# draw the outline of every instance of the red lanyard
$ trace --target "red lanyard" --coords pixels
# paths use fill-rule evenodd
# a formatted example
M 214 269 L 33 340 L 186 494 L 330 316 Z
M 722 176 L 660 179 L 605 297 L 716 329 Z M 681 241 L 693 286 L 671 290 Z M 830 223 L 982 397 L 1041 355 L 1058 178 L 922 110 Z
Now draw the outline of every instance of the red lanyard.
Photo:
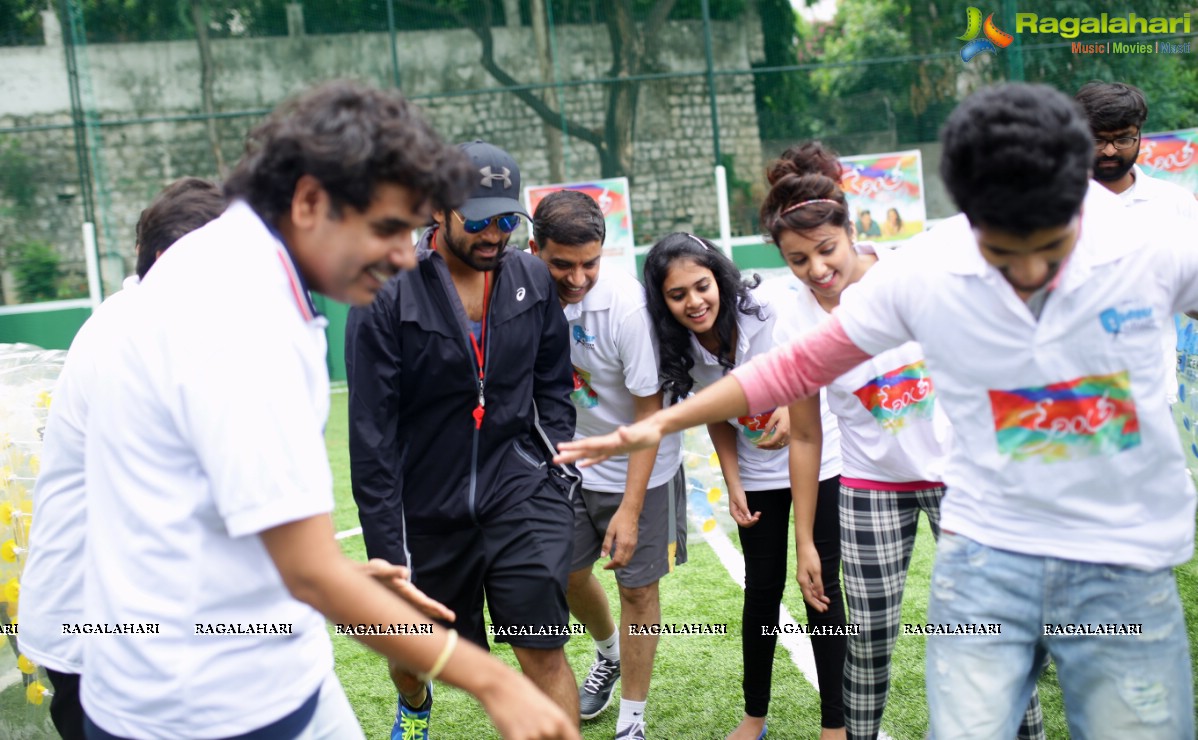
M 485 346 L 485 336 L 489 303 L 489 272 L 484 272 L 484 291 L 483 308 L 480 335 L 477 339 L 472 331 L 470 334 L 470 339 L 479 368 L 478 389 L 478 404 L 472 412 L 476 430 L 480 429 L 485 413 L 484 383 L 485 379 L 485 362 L 484 358 Z M 430 241 L 430 245 L 433 250 L 437 251 L 436 236 L 435 231 Z
M 476 339 L 474 333 L 470 331 L 470 338 L 479 368 L 478 389 L 478 404 L 472 413 L 475 423 L 476 430 L 480 429 L 485 412 L 484 384 L 485 376 L 485 362 L 484 358 L 485 336 L 489 303 L 489 273 L 484 272 L 484 295 L 480 337 Z

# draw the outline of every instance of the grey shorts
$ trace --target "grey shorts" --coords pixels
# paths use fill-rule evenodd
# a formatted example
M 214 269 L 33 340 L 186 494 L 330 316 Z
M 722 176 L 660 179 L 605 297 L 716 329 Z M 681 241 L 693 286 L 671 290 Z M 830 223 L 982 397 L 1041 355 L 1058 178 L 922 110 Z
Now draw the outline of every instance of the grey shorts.
M 687 560 L 686 482 L 684 470 L 680 467 L 668 483 L 647 489 L 642 511 L 638 523 L 638 539 L 636 548 L 628 565 L 615 571 L 616 580 L 622 587 L 635 588 L 650 585 Z M 584 489 L 574 499 L 574 556 L 570 572 L 590 567 L 598 560 L 608 525 L 623 498 L 623 492 L 602 492 Z

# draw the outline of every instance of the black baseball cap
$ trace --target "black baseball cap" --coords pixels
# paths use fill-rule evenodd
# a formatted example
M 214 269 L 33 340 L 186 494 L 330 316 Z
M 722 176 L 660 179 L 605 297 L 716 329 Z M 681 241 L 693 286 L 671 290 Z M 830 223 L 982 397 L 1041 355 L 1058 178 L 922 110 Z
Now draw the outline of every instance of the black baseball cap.
M 520 171 L 514 159 L 505 151 L 489 143 L 477 139 L 472 142 L 460 145 L 461 150 L 471 157 L 478 177 L 469 198 L 457 209 L 465 220 L 483 220 L 499 215 L 515 213 L 531 218 L 520 201 L 521 187 Z

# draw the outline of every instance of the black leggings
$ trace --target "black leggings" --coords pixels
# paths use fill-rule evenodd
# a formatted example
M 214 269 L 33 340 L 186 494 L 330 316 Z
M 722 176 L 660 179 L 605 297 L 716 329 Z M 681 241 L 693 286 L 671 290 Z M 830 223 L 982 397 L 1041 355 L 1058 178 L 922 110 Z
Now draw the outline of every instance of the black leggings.
M 787 564 L 788 543 L 791 536 L 791 494 L 789 489 L 745 492 L 749 511 L 762 513 L 756 525 L 748 529 L 737 527 L 745 560 L 746 582 L 743 611 L 742 647 L 744 668 L 743 681 L 746 714 L 753 717 L 767 716 L 777 635 L 762 635 L 763 627 L 777 628 L 782 595 L 791 575 Z M 808 624 L 812 626 L 845 626 L 846 620 L 840 583 L 839 480 L 837 476 L 820 482 L 814 525 L 814 543 L 820 555 L 824 590 L 830 602 L 827 612 L 818 612 L 805 604 Z M 844 727 L 843 675 L 848 639 L 842 636 L 812 636 L 811 640 L 821 695 L 821 723 L 824 728 Z

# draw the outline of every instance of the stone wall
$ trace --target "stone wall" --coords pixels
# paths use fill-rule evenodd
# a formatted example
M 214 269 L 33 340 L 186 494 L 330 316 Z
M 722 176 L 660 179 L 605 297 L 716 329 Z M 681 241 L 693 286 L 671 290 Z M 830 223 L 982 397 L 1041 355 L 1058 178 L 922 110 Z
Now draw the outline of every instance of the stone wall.
M 182 175 L 216 176 L 215 159 L 199 114 L 201 110 L 198 51 L 193 41 L 96 45 L 81 49 L 85 88 L 100 122 L 97 164 L 106 187 L 97 193 L 101 253 L 107 253 L 106 265 L 132 265 L 133 228 L 141 209 L 162 185 Z M 642 82 L 636 120 L 632 205 L 637 242 L 645 243 L 675 229 L 717 232 L 711 125 L 702 28 L 699 22 L 672 22 L 651 42 L 657 58 L 654 71 L 686 75 Z M 44 126 L 70 123 L 70 100 L 62 46 L 0 47 L 0 148 L 6 144 L 36 163 L 34 209 L 16 213 L 0 188 L 0 247 L 33 238 L 53 243 L 81 268 L 78 231 L 82 218 L 73 130 Z M 479 42 L 470 31 L 399 33 L 397 45 L 402 89 L 421 104 L 438 130 L 452 142 L 482 137 L 508 149 L 522 166 L 525 185 L 550 181 L 544 124 L 511 93 L 474 91 L 498 86 L 479 64 Z M 288 38 L 213 40 L 216 107 L 224 116 L 218 123 L 223 157 L 230 166 L 237 159 L 245 132 L 282 98 L 320 80 L 345 76 L 386 86 L 392 82 L 390 45 L 386 34 L 315 35 Z M 751 75 L 716 78 L 722 153 L 741 179 L 760 180 L 762 161 Z M 556 47 L 562 59 L 556 74 L 562 82 L 605 77 L 611 64 L 606 29 L 596 26 L 557 27 Z M 746 69 L 761 55 L 759 25 L 753 21 L 715 24 L 715 68 Z M 496 60 L 520 80 L 539 83 L 531 28 L 495 28 Z M 602 129 L 606 90 L 600 84 L 561 87 L 565 115 L 579 125 Z M 563 137 L 566 181 L 588 180 L 600 175 L 595 149 L 574 137 Z M 6 175 L 0 158 L 0 187 Z

